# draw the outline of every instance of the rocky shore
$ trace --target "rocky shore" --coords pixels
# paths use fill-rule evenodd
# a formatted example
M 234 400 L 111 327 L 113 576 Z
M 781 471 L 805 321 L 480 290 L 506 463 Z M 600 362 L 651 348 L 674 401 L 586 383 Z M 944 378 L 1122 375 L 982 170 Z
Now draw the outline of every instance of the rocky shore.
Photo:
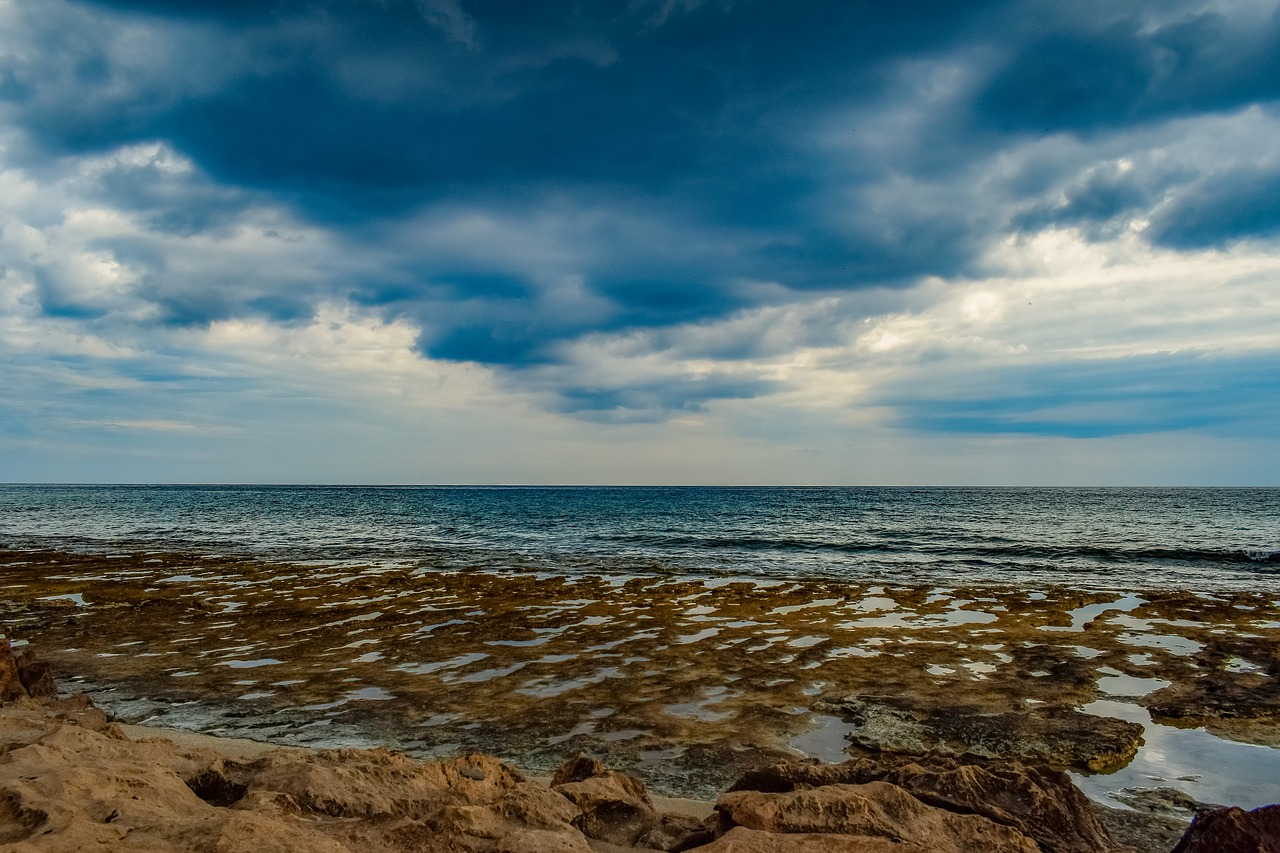
M 668 795 L 713 799 L 747 769 L 804 756 L 835 762 L 889 752 L 1018 761 L 1064 768 L 1095 799 L 1123 787 L 1176 786 L 1195 800 L 1260 805 L 1276 800 L 1280 774 L 1280 747 L 1280 593 L 1267 589 L 1215 592 L 896 586 L 813 579 L 781 583 L 738 578 L 571 576 L 407 566 L 293 564 L 236 557 L 154 553 L 88 554 L 0 550 L 5 585 L 0 620 L 12 639 L 38 641 L 42 655 L 122 721 L 316 748 L 383 745 L 422 760 L 483 751 L 546 776 L 579 751 L 595 755 Z
M 271 748 L 254 757 L 217 749 L 213 738 L 198 747 L 158 737 L 130 737 L 85 695 L 59 696 L 48 665 L 26 651 L 15 657 L 6 640 L 0 652 L 0 851 L 216 851 L 220 853 L 340 853 L 360 851 L 467 853 L 612 853 L 626 850 L 719 853 L 978 853 L 1275 853 L 1280 850 L 1280 806 L 1202 810 L 1179 840 L 1166 819 L 1132 812 L 1123 820 L 1087 800 L 1064 772 L 1011 760 L 883 752 L 837 764 L 800 760 L 768 764 L 746 772 L 701 815 L 695 807 L 673 810 L 651 797 L 640 779 L 609 769 L 596 758 L 579 755 L 562 764 L 546 784 L 528 779 L 517 769 L 485 754 L 474 753 L 427 763 L 385 750 Z

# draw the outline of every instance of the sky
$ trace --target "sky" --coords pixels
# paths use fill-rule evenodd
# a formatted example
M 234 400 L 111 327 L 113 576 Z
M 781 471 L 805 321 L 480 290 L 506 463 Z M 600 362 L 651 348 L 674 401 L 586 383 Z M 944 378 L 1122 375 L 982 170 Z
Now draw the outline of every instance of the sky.
M 758 0 L 0 0 L 0 482 L 84 482 L 1280 485 L 1280 0 L 773 2 Z

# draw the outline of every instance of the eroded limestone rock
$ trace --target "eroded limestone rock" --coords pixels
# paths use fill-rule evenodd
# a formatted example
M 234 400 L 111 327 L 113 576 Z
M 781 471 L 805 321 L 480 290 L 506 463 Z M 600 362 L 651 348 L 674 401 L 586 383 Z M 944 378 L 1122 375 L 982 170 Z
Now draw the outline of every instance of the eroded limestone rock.
M 1093 716 L 1071 708 L 1052 707 L 1028 711 L 991 713 L 987 710 L 960 705 L 945 705 L 911 696 L 859 695 L 819 704 L 820 709 L 839 714 L 856 726 L 849 736 L 858 746 L 874 751 L 918 755 L 971 756 L 1096 771 L 1119 768 L 1132 759 L 1142 742 L 1143 726 L 1114 718 Z
M 1019 831 L 974 814 L 961 814 L 929 806 L 898 786 L 883 782 L 873 782 L 860 785 L 837 784 L 785 793 L 733 792 L 722 796 L 716 805 L 721 827 L 726 832 L 736 826 L 773 833 L 794 834 L 820 834 L 885 839 L 940 853 L 964 853 L 971 850 L 981 850 L 993 853 L 1039 853 L 1034 841 Z
M 1094 853 L 1118 848 L 1084 796 L 1065 773 L 1047 768 L 1026 766 L 1016 762 L 975 764 L 942 757 L 919 759 L 901 756 L 884 755 L 835 765 L 812 762 L 782 763 L 744 775 L 731 789 L 783 793 L 827 786 L 878 782 L 891 783 L 926 804 L 955 813 L 977 815 L 1032 838 L 1045 853 Z
M 551 781 L 551 788 L 576 806 L 579 812 L 572 823 L 590 838 L 625 847 L 640 847 L 659 850 L 682 849 L 703 830 L 701 825 L 692 819 L 660 814 L 648 796 L 643 782 L 637 778 L 610 770 L 596 758 L 580 755 L 569 760 L 556 771 Z
M 1206 671 L 1193 680 L 1171 685 L 1138 700 L 1154 717 L 1185 726 L 1204 726 L 1216 734 L 1238 740 L 1280 747 L 1280 662 L 1273 667 L 1277 673 L 1253 672 Z

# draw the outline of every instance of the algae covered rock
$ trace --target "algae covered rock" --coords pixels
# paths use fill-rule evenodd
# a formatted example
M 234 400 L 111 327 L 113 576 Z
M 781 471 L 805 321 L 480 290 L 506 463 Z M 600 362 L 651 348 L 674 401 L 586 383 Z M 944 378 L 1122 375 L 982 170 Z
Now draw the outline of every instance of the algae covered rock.
M 1099 772 L 1120 768 L 1132 759 L 1142 742 L 1143 726 L 1123 720 L 1086 714 L 1073 708 L 1052 707 L 1028 711 L 995 712 L 961 705 L 938 705 L 915 697 L 859 695 L 817 704 L 820 710 L 841 715 L 855 726 L 848 737 L 857 745 L 872 751 L 917 755 L 972 756 Z

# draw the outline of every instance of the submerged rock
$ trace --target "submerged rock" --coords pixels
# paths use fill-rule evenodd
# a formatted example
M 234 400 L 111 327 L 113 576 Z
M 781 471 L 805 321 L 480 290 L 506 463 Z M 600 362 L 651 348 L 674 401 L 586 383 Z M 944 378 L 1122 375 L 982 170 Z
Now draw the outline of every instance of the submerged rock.
M 1184 792 L 1176 788 L 1163 786 L 1154 788 L 1126 788 L 1110 794 L 1113 799 L 1137 811 L 1155 814 L 1167 815 L 1190 819 L 1195 815 L 1223 808 L 1221 805 L 1204 803 L 1196 800 Z
M 872 751 L 917 755 L 972 756 L 1086 770 L 1095 772 L 1120 768 L 1132 759 L 1142 742 L 1143 726 L 1128 721 L 1086 714 L 1072 708 L 1048 708 L 1029 711 L 992 713 L 984 709 L 951 705 L 943 706 L 908 696 L 881 696 L 861 695 L 817 704 L 822 711 L 839 714 L 856 726 L 848 736 L 857 745 Z

